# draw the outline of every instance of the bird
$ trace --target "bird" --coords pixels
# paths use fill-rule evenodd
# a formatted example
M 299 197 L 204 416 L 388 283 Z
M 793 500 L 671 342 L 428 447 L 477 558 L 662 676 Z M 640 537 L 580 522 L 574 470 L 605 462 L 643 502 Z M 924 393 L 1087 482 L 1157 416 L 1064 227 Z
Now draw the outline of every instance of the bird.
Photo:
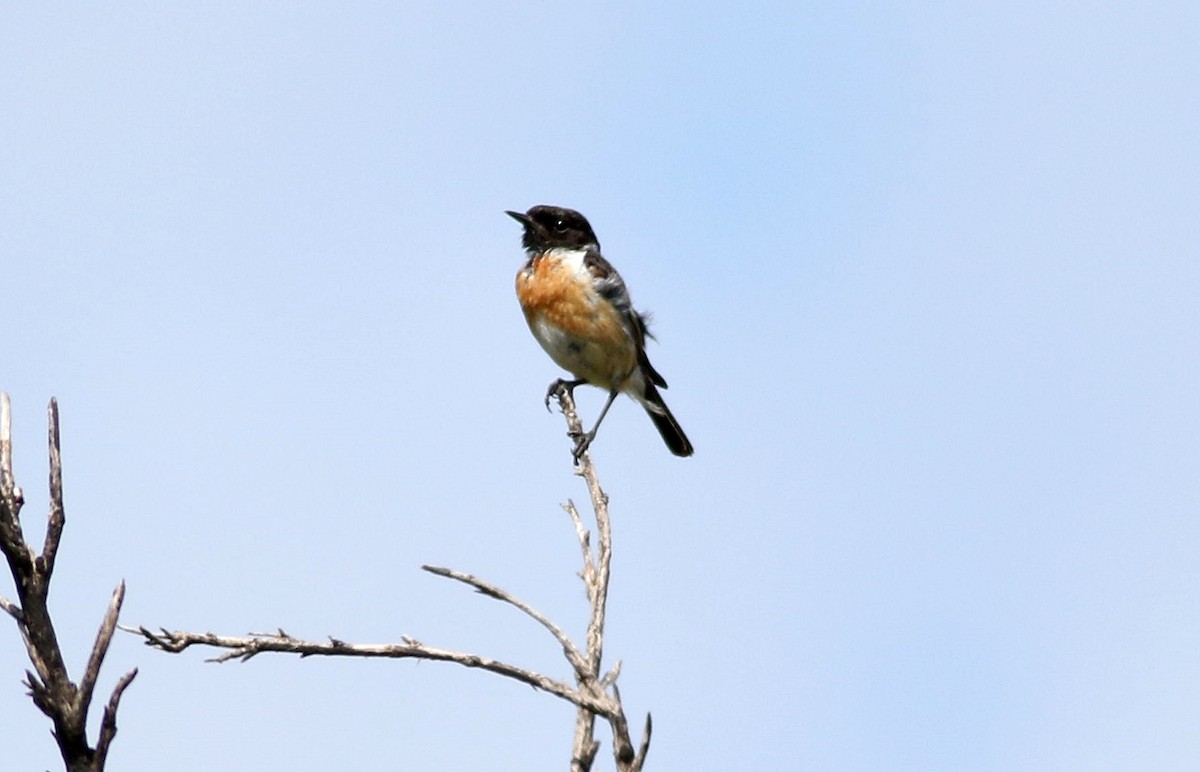
M 556 379 L 546 393 L 546 403 L 560 387 L 571 393 L 577 385 L 588 384 L 608 390 L 608 398 L 591 431 L 577 437 L 573 452 L 576 462 L 586 452 L 617 395 L 624 392 L 644 407 L 671 453 L 684 458 L 693 455 L 693 446 L 657 390 L 668 386 L 665 380 L 651 364 L 646 353 L 647 316 L 634 310 L 624 279 L 602 255 L 600 245 L 588 220 L 574 209 L 539 204 L 525 212 L 505 211 L 523 226 L 522 244 L 528 258 L 516 275 L 516 293 L 531 333 L 553 361 L 574 376 L 573 380 Z

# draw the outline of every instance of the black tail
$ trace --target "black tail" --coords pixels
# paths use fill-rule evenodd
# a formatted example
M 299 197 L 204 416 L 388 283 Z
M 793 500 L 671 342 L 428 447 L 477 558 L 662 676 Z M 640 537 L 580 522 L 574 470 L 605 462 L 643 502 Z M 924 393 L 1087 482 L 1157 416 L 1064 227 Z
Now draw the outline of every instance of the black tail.
M 653 406 L 646 406 L 646 410 L 670 451 L 676 456 L 687 457 L 693 454 L 693 447 L 681 427 L 668 408 L 655 387 L 652 383 L 647 383 L 645 395 L 646 402 Z

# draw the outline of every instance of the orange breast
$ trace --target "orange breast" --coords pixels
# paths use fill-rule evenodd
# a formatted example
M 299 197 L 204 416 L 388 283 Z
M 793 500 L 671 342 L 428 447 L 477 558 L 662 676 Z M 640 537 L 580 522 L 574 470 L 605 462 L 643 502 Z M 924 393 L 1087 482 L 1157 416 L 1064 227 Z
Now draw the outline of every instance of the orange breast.
M 636 346 L 618 311 L 593 289 L 590 276 L 586 271 L 555 255 L 537 255 L 516 277 L 516 291 L 527 321 L 535 337 L 555 362 L 578 377 L 605 388 L 613 388 L 624 382 L 636 367 Z

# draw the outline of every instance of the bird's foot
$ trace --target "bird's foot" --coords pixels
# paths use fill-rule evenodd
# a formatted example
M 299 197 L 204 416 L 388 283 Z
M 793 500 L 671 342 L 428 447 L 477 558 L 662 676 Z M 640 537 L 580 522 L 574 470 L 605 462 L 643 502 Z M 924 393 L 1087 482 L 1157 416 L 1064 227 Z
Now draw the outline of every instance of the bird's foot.
M 584 433 L 569 433 L 569 436 L 573 438 L 575 442 L 572 452 L 573 459 L 576 464 L 579 464 L 582 455 L 587 451 L 595 436 L 595 431 Z

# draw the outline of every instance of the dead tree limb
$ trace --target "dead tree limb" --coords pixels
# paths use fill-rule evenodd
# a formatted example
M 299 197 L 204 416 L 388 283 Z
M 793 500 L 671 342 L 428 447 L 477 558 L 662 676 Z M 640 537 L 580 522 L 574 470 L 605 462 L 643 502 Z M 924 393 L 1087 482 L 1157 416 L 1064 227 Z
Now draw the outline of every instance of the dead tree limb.
M 613 737 L 613 752 L 619 772 L 641 772 L 650 742 L 651 718 L 647 716 L 642 742 L 637 752 L 633 748 L 616 681 L 620 666 L 619 660 L 610 676 L 601 677 L 603 645 L 612 552 L 612 531 L 608 508 L 608 497 L 601 487 L 589 454 L 585 451 L 580 457 L 575 472 L 585 480 L 591 501 L 599 539 L 598 554 L 593 554 L 587 529 L 573 502 L 569 500 L 565 508 L 573 523 L 580 543 L 584 566 L 580 574 L 588 594 L 591 610 L 586 636 L 587 644 L 587 668 L 575 668 L 578 687 L 612 694 L 615 710 L 602 716 L 609 721 Z M 594 722 L 597 714 L 581 707 L 577 714 L 571 772 L 588 772 L 600 745 L 594 740 Z M 569 436 L 576 437 L 584 433 L 570 391 L 560 384 L 556 394 L 567 423 Z
M 602 490 L 589 456 L 585 451 L 579 458 L 574 470 L 586 483 L 596 522 L 599 546 L 593 551 L 590 532 L 573 501 L 563 506 L 574 526 L 583 561 L 580 576 L 584 582 L 590 607 L 585 646 L 581 648 L 556 624 L 524 600 L 490 582 L 452 568 L 424 565 L 424 571 L 468 585 L 483 595 L 504 602 L 534 620 L 557 641 L 573 674 L 574 684 L 524 668 L 471 653 L 432 647 L 406 635 L 398 644 L 354 644 L 330 637 L 327 642 L 298 639 L 282 631 L 237 636 L 125 627 L 121 629 L 140 635 L 146 645 L 175 654 L 195 645 L 226 650 L 208 661 L 248 660 L 262 653 L 289 653 L 301 656 L 341 656 L 437 660 L 482 669 L 529 685 L 573 704 L 577 711 L 570 772 L 589 772 L 601 744 L 593 738 L 596 718 L 607 721 L 613 734 L 613 751 L 617 772 L 642 772 L 650 741 L 651 721 L 648 714 L 640 743 L 634 747 L 616 683 L 621 663 L 606 673 L 602 672 L 604 630 L 612 549 L 612 536 L 607 496 Z M 569 436 L 577 436 L 583 431 L 570 392 L 561 388 L 555 393 L 567 422 Z
M 25 540 L 19 516 L 25 500 L 22 489 L 15 484 L 13 470 L 10 397 L 5 393 L 0 393 L 0 549 L 6 558 L 17 593 L 16 602 L 0 597 L 0 608 L 16 621 L 32 665 L 25 682 L 34 703 L 54 723 L 53 733 L 68 772 L 100 772 L 104 768 L 110 745 L 117 732 L 116 715 L 121 696 L 137 674 L 136 668 L 119 678 L 104 711 L 95 748 L 88 743 L 86 728 L 87 717 L 99 673 L 116 627 L 125 591 L 123 582 L 115 589 L 78 686 L 70 679 L 47 606 L 49 589 L 65 521 L 62 480 L 58 408 L 55 399 L 49 403 L 49 484 L 50 502 L 47 529 L 40 555 Z

